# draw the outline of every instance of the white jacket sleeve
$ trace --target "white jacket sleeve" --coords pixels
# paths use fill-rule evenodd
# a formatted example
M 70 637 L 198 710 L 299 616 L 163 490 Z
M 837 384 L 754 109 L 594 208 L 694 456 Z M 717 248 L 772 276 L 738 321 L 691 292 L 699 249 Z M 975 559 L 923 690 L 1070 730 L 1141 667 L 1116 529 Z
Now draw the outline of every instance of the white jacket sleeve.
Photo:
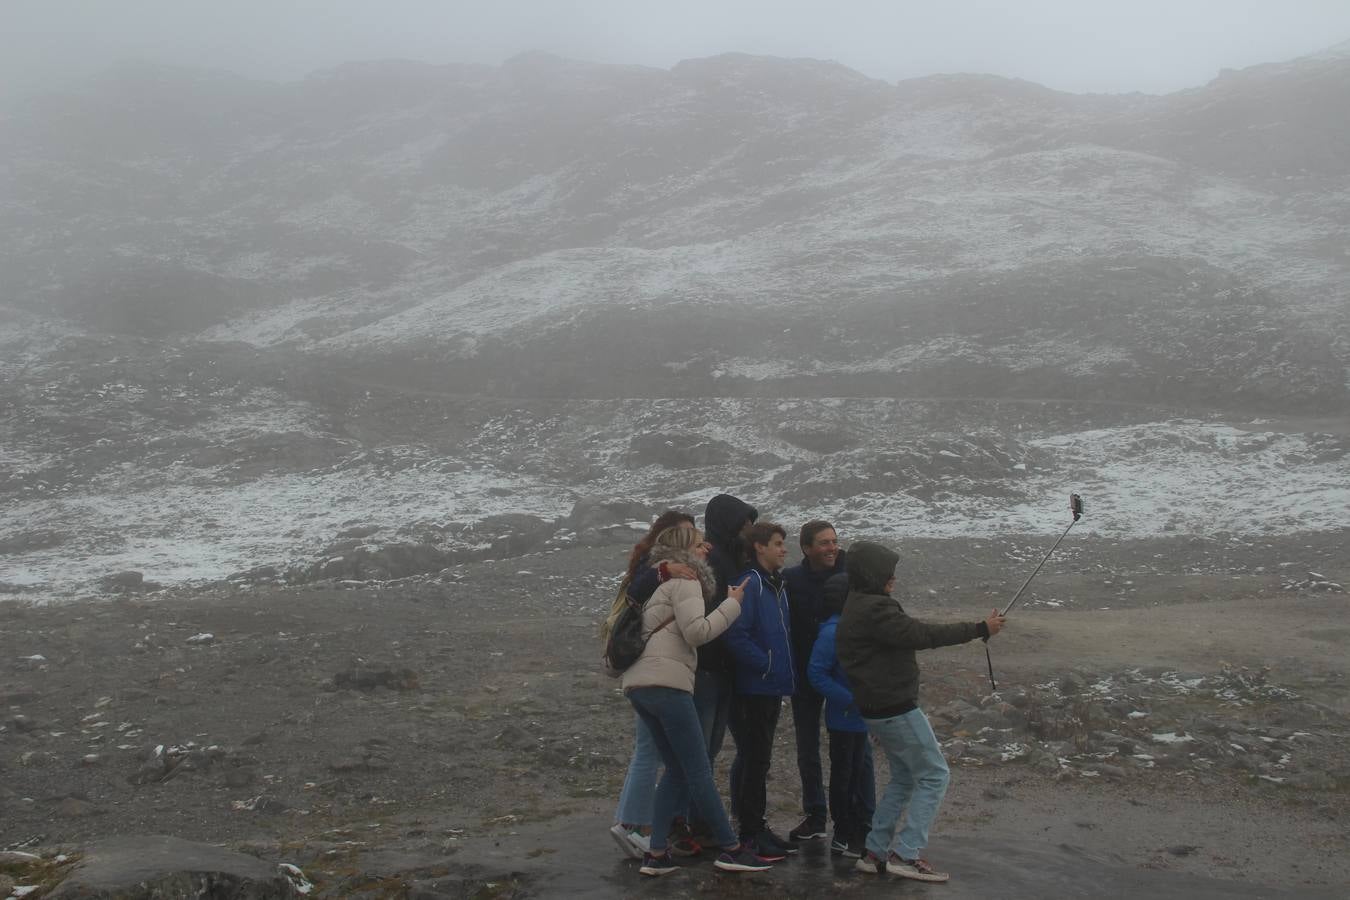
M 740 614 L 740 603 L 727 598 L 708 615 L 704 615 L 704 602 L 700 583 L 696 580 L 676 579 L 662 584 L 662 589 L 671 590 L 676 624 L 687 643 L 692 647 L 698 647 L 720 636 Z

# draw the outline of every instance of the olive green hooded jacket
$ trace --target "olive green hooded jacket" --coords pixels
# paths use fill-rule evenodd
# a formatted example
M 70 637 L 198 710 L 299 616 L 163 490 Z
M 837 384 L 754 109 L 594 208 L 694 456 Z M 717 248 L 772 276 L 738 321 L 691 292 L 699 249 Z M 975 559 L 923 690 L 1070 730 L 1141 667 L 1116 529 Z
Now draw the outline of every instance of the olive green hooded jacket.
M 851 544 L 848 559 L 849 591 L 836 633 L 836 652 L 850 683 L 857 706 L 865 718 L 888 718 L 908 712 L 917 706 L 920 677 L 915 651 L 963 643 L 988 635 L 985 623 L 928 624 L 909 617 L 897 600 L 885 593 L 885 585 L 893 575 L 900 556 L 882 545 L 861 541 Z

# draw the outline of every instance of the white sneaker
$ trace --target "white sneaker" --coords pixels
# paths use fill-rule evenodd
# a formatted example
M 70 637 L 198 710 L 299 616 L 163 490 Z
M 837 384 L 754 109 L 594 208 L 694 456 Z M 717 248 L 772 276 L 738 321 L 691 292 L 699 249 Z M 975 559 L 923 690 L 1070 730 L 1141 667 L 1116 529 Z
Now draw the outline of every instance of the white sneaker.
M 630 832 L 622 824 L 616 823 L 610 827 L 609 832 L 616 843 L 624 854 L 628 857 L 641 860 L 650 850 L 650 838 L 635 830 Z
M 936 871 L 925 859 L 919 858 L 907 861 L 892 851 L 887 860 L 885 866 L 886 871 L 890 874 L 919 881 L 941 883 L 949 881 L 949 874 Z

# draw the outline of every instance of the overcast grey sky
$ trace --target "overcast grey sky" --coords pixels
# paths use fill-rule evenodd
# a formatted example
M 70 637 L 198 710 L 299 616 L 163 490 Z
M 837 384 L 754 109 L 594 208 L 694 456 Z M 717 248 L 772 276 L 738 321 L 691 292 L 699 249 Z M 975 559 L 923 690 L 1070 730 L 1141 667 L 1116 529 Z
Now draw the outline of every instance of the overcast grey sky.
M 270 79 L 293 79 L 346 60 L 399 57 L 441 63 L 454 61 L 496 64 L 522 51 L 541 49 L 580 59 L 669 67 L 681 59 L 731 51 L 837 60 L 868 75 L 890 81 L 941 72 L 984 72 L 1027 79 L 1066 91 L 1163 92 L 1204 84 L 1221 69 L 1287 59 L 1350 40 L 1350 0 L 889 0 L 482 0 L 0 0 L 0 84 L 10 93 L 89 73 L 124 59 L 139 59 L 216 67 Z

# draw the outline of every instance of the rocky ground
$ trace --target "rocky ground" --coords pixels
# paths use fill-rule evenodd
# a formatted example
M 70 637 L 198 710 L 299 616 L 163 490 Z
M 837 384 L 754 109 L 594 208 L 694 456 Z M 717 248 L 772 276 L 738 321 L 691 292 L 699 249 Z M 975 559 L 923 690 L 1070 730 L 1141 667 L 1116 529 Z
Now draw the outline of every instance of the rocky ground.
M 73 604 L 0 603 L 0 848 L 36 855 L 0 857 L 1 886 L 34 898 L 95 883 L 127 858 L 177 860 L 180 869 L 211 848 L 144 842 L 165 834 L 299 869 L 269 881 L 239 875 L 256 895 L 420 897 L 622 895 L 649 890 L 604 834 L 628 756 L 631 712 L 599 667 L 595 628 L 623 554 L 621 543 L 454 564 L 438 573 L 386 582 L 323 579 L 304 585 L 221 583 L 201 588 L 134 592 Z M 1350 764 L 1344 533 L 1322 531 L 1235 547 L 1229 540 L 1070 538 L 992 648 L 1000 690 L 992 694 L 978 646 L 927 653 L 924 701 L 954 766 L 953 784 L 931 855 L 954 874 L 947 896 L 1036 896 L 1120 890 L 1157 896 L 1342 896 L 1350 882 Z M 1034 563 L 1034 539 L 916 541 L 903 547 L 908 606 L 933 618 L 973 618 L 1010 594 Z M 707 860 L 660 886 L 663 895 L 845 892 L 865 896 L 882 891 L 815 849 L 751 881 L 715 877 Z M 771 784 L 771 818 L 786 830 L 797 815 L 791 729 L 784 717 Z

